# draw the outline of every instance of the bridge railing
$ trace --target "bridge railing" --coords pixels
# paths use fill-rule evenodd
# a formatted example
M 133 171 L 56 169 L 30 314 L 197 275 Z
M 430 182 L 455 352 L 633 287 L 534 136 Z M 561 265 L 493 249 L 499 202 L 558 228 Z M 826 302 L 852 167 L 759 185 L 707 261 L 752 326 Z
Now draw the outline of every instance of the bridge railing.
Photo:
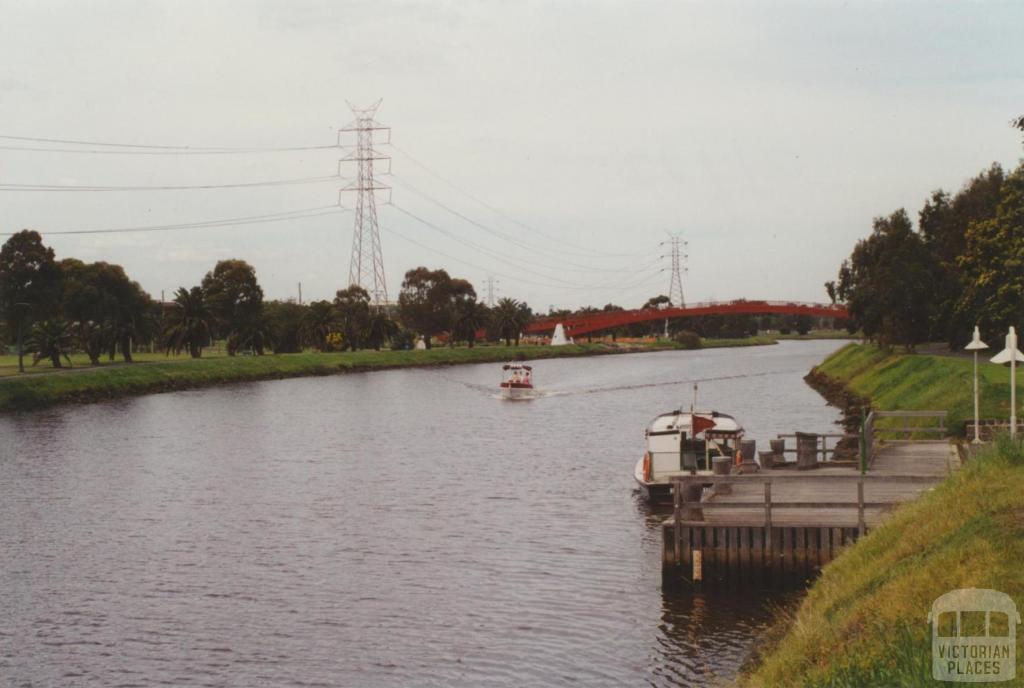
M 624 310 L 574 314 L 558 317 L 546 317 L 534 321 L 525 328 L 526 332 L 535 333 L 549 329 L 561 322 L 566 328 L 568 334 L 582 334 L 590 331 L 622 326 L 633 323 L 669 318 L 683 317 L 717 313 L 786 313 L 799 314 L 804 313 L 822 317 L 847 317 L 846 307 L 839 305 L 808 302 L 755 300 L 735 300 L 731 301 L 698 302 L 676 307 Z

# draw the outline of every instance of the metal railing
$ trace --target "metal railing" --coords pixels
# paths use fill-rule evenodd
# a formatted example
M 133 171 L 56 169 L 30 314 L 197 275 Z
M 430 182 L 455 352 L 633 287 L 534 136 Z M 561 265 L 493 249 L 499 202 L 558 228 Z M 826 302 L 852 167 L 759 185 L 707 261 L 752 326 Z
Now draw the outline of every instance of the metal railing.
M 899 475 L 871 476 L 852 473 L 848 475 L 775 474 L 769 475 L 724 475 L 678 476 L 672 478 L 674 528 L 675 536 L 676 561 L 680 561 L 681 535 L 681 524 L 701 523 L 713 526 L 718 524 L 703 520 L 703 512 L 730 509 L 763 509 L 763 520 L 761 524 L 765 529 L 766 546 L 770 547 L 774 511 L 780 509 L 857 510 L 857 530 L 861 536 L 866 532 L 865 510 L 887 508 L 907 500 L 892 498 L 869 501 L 865 495 L 865 485 L 886 485 L 894 483 L 930 484 L 937 482 L 935 476 Z M 778 501 L 772 497 L 772 484 L 787 481 L 842 482 L 856 485 L 856 498 L 839 501 Z M 763 483 L 763 501 L 730 501 L 726 500 L 704 501 L 687 501 L 686 496 L 688 485 L 697 484 L 702 487 L 753 482 Z M 685 518 L 691 511 L 701 511 L 701 519 Z

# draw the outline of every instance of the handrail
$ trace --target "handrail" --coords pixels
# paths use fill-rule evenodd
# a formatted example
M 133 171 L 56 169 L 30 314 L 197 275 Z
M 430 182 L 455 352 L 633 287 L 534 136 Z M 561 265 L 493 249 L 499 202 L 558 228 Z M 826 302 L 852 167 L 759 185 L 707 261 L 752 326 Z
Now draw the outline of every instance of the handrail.
M 816 474 L 811 471 L 806 472 L 788 473 L 784 471 L 780 471 L 769 474 L 687 475 L 671 476 L 670 482 L 714 484 L 719 483 L 732 484 L 748 482 L 782 482 L 797 481 L 812 482 L 816 481 L 823 482 L 839 481 L 844 482 L 878 482 L 931 483 L 941 479 L 934 476 L 903 474 L 880 474 L 872 473 L 862 476 L 856 473 L 824 474 Z
M 846 476 L 761 476 L 755 475 L 693 476 L 676 476 L 671 479 L 673 486 L 673 514 L 676 561 L 680 561 L 681 538 L 680 524 L 692 522 L 683 519 L 683 513 L 691 503 L 686 500 L 684 486 L 689 483 L 716 484 L 722 483 L 759 482 L 763 483 L 763 501 L 746 501 L 692 502 L 693 508 L 702 510 L 731 509 L 756 509 L 763 506 L 766 546 L 770 548 L 773 524 L 772 515 L 774 509 L 857 509 L 858 532 L 862 536 L 866 531 L 865 510 L 890 507 L 903 501 L 896 499 L 869 502 L 865 498 L 865 484 L 891 483 L 895 482 L 928 483 L 935 482 L 935 477 L 914 475 L 861 475 L 854 474 Z M 833 481 L 838 478 L 843 482 L 855 482 L 857 489 L 856 500 L 821 502 L 777 502 L 772 499 L 772 483 L 779 480 L 826 480 Z M 713 522 L 699 521 L 714 526 Z

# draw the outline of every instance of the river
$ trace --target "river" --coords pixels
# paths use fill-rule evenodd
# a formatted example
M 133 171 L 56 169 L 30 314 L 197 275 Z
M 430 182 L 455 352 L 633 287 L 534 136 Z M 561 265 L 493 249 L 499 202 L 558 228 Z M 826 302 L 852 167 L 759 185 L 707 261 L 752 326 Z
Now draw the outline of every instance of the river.
M 765 591 L 707 593 L 661 590 L 659 520 L 638 498 L 631 476 L 648 420 L 659 413 L 690 404 L 693 380 L 700 380 L 698 405 L 732 413 L 761 447 L 778 432 L 834 430 L 839 414 L 801 381 L 808 369 L 843 343 L 805 340 L 761 347 L 536 361 L 535 379 L 545 396 L 531 401 L 505 402 L 494 396 L 500 370 L 493 364 L 282 380 L 149 396 L 0 417 L 0 590 L 0 677 L 16 686 L 394 686 L 707 685 L 732 678 L 784 596 Z

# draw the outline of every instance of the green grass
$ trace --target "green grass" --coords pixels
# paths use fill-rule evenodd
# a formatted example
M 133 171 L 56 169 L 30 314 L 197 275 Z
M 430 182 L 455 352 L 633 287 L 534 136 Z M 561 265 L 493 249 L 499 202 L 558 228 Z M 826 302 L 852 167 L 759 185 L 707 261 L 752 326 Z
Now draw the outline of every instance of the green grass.
M 136 353 L 134 365 L 117 361 L 92 367 L 83 354 L 72 355 L 73 367 L 55 371 L 46 360 L 33 367 L 29 358 L 25 375 L 18 374 L 16 356 L 0 355 L 0 412 L 37 408 L 63 402 L 86 402 L 138 394 L 248 381 L 391 368 L 505 361 L 512 359 L 535 359 L 662 350 L 680 348 L 672 341 L 646 342 L 613 343 L 607 342 L 584 343 L 559 347 L 527 345 L 508 347 L 500 345 L 481 345 L 474 347 L 438 347 L 423 351 L 373 351 L 290 354 L 228 357 L 220 350 L 207 350 L 198 361 L 183 355 L 169 357 L 163 354 Z M 746 346 L 776 343 L 769 336 L 738 340 L 705 340 L 705 347 Z
M 438 347 L 423 351 L 366 351 L 335 353 L 311 353 L 236 357 L 218 356 L 193 359 L 179 357 L 168 359 L 160 355 L 141 355 L 138 363 L 79 367 L 61 371 L 0 379 L 0 411 L 36 408 L 62 402 L 87 402 L 129 395 L 246 381 L 404 367 L 441 365 L 579 356 L 626 352 L 631 349 L 600 344 L 578 344 L 561 347 L 539 346 L 487 346 L 450 348 Z M 49 370 L 49 366 L 41 363 L 39 368 Z
M 781 334 L 772 334 L 771 336 L 779 340 L 848 340 L 856 337 L 844 330 L 813 330 L 804 335 L 794 333 L 785 335 Z
M 973 459 L 955 475 L 917 501 L 900 506 L 892 516 L 826 567 L 796 612 L 780 619 L 772 634 L 776 638 L 740 682 L 749 686 L 931 686 L 929 609 L 934 599 L 955 588 L 992 588 L 1009 594 L 1024 610 L 1024 450 L 1021 445 L 1005 438 Z M 973 363 L 970 359 L 927 355 L 886 354 L 875 347 L 851 344 L 828 357 L 817 369 L 866 398 L 878 409 L 947 410 L 955 423 L 973 415 L 972 387 Z M 981 363 L 982 417 L 1008 417 L 1009 372 L 1000 366 Z M 1023 632 L 1018 638 L 1018 656 L 1024 657 Z
M 760 335 L 743 338 L 701 338 L 702 348 L 716 348 L 739 347 L 769 345 L 777 344 L 777 338 L 773 336 Z
M 973 419 L 973 361 L 967 358 L 927 355 L 901 354 L 886 354 L 874 346 L 850 344 L 828 357 L 817 369 L 845 385 L 857 394 L 871 399 L 873 407 L 880 410 L 946 410 L 949 414 L 949 428 L 962 434 L 964 420 Z M 1009 368 L 988 363 L 990 352 L 979 360 L 980 417 L 1009 419 Z M 1018 401 L 1024 400 L 1024 373 L 1018 377 Z
M 136 362 L 167 362 L 191 360 L 187 353 L 168 356 L 163 353 L 156 353 L 136 352 L 133 356 Z M 17 366 L 17 355 L 0 354 L 0 378 L 20 376 Z M 26 355 L 24 361 L 26 375 L 48 374 L 54 371 L 48 359 L 41 361 L 36 365 L 32 366 L 32 355 Z M 73 368 L 80 368 L 91 367 L 87 356 L 83 353 L 75 353 L 70 356 Z M 222 349 L 206 349 L 204 353 L 204 358 L 215 358 L 227 355 Z M 101 366 L 110 365 L 104 355 L 101 360 Z M 113 363 L 120 363 L 121 359 L 119 355 Z M 67 360 L 62 362 L 67 367 Z
M 930 631 L 926 616 L 934 599 L 952 589 L 972 587 L 996 589 L 1013 597 L 1019 609 L 1024 609 L 1024 473 L 1024 448 L 1005 440 L 969 462 L 968 466 L 921 499 L 898 508 L 895 514 L 828 565 L 796 612 L 780 624 L 787 629 L 781 640 L 762 657 L 759 666 L 740 681 L 747 686 L 859 687 L 864 686 L 932 686 Z M 1018 635 L 1017 657 L 1024 657 L 1024 632 Z

